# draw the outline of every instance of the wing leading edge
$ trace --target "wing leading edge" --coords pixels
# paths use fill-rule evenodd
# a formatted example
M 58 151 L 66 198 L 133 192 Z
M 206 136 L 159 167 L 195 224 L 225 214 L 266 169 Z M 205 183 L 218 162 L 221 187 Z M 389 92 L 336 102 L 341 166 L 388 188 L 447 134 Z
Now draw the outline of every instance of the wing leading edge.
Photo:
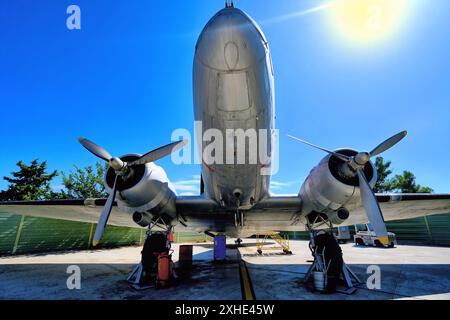
M 295 195 L 287 196 L 271 196 L 262 200 L 251 209 L 244 212 L 243 221 L 236 221 L 234 215 L 230 215 L 231 210 L 220 207 L 216 202 L 201 196 L 183 196 L 177 198 L 176 204 L 181 223 L 186 225 L 190 230 L 220 229 L 220 224 L 240 224 L 244 230 L 260 230 L 293 231 L 304 230 L 304 226 L 300 221 L 301 197 Z M 96 223 L 107 199 L 88 199 L 84 200 L 64 200 L 30 201 L 0 202 L 0 213 L 5 213 L 67 220 L 92 223 Z M 450 194 L 376 194 L 386 221 L 406 219 L 429 215 L 450 213 Z M 116 226 L 137 227 L 129 214 L 121 212 L 114 203 L 109 223 Z M 349 208 L 351 213 L 349 218 L 343 225 L 349 225 L 368 222 L 361 206 L 353 208 Z
M 385 221 L 400 220 L 415 218 L 429 215 L 450 213 L 450 194 L 399 194 L 375 194 L 380 206 Z M 351 213 L 349 218 L 345 223 L 345 225 L 349 225 L 368 222 L 362 207 L 349 208 Z
M 58 219 L 81 222 L 92 223 L 97 223 L 99 217 L 106 202 L 106 199 L 86 199 L 84 200 L 55 200 L 33 201 L 20 201 L 0 202 L 0 213 L 16 214 L 20 215 Z M 114 204 L 111 214 L 109 224 L 117 226 L 130 227 L 139 227 L 132 221 L 131 216 L 118 210 L 116 204 Z

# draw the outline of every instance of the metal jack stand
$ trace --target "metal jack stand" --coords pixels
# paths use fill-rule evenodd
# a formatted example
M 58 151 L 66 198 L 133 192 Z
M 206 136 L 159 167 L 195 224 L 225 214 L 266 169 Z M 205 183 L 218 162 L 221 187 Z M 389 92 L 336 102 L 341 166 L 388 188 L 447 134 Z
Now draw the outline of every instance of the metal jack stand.
M 356 285 L 361 283 L 361 282 L 355 273 L 343 262 L 342 273 L 344 282 L 345 280 L 346 287 L 343 289 L 340 288 L 336 289 L 336 292 L 347 294 L 349 295 L 354 293 L 357 289 L 354 286 L 354 281 Z M 314 270 L 324 270 L 326 273 L 327 267 L 326 269 L 323 260 L 322 255 L 316 254 L 315 258 L 313 263 L 308 270 L 304 278 L 303 283 L 307 283 L 309 280 Z
M 127 278 L 128 282 L 132 283 L 132 287 L 137 290 L 143 290 L 151 287 L 153 286 L 147 285 L 143 286 L 142 284 L 143 272 L 143 268 L 142 263 L 140 263 L 134 267 L 132 271 Z
M 324 252 L 323 252 L 320 254 L 319 254 L 315 251 L 313 251 L 314 262 L 313 263 L 308 270 L 304 278 L 303 283 L 307 283 L 309 280 L 314 270 L 319 270 L 326 273 L 327 269 L 324 262 L 323 256 Z
M 356 284 L 360 284 L 362 283 L 355 273 L 344 263 L 343 264 L 342 273 L 344 280 L 346 284 L 346 288 L 342 289 L 337 288 L 337 292 L 343 293 L 346 294 L 352 294 L 358 290 L 354 287 L 353 283 L 353 279 Z
M 132 287 L 137 290 L 142 290 L 154 287 L 154 285 L 145 284 L 143 283 L 144 273 L 144 269 L 141 261 L 140 263 L 135 266 L 127 277 L 127 281 L 132 284 Z M 155 221 L 150 224 L 146 233 L 148 237 L 152 233 L 152 229 L 158 227 L 166 232 L 166 238 L 169 239 L 169 236 L 172 230 L 172 226 L 166 225 L 161 217 L 158 217 Z
M 304 278 L 303 283 L 307 283 L 311 276 L 314 270 L 318 270 L 326 273 L 330 264 L 331 264 L 331 259 L 327 267 L 325 263 L 324 255 L 325 247 L 322 253 L 319 253 L 314 249 L 316 246 L 314 241 L 317 235 L 317 231 L 313 227 L 315 224 L 320 226 L 325 225 L 329 226 L 329 230 L 331 230 L 332 226 L 331 222 L 316 218 L 312 224 L 308 224 L 307 228 L 310 234 L 310 242 L 309 246 L 311 251 L 314 258 L 314 262 L 313 263 L 308 270 Z M 357 291 L 353 284 L 358 284 L 362 283 L 355 273 L 351 270 L 349 266 L 343 261 L 342 267 L 341 274 L 345 283 L 346 288 L 337 288 L 336 292 L 347 294 L 352 294 Z

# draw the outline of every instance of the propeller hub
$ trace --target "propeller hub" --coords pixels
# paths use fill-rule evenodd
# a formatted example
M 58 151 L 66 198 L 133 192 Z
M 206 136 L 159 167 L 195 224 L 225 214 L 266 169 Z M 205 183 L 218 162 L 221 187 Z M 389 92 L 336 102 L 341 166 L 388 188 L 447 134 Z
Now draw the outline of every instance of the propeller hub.
M 112 168 L 116 171 L 119 171 L 123 169 L 126 165 L 127 164 L 120 159 L 120 158 L 115 157 L 111 159 L 109 163 Z
M 361 152 L 356 155 L 355 154 L 354 160 L 357 164 L 362 166 L 369 162 L 370 158 L 370 154 L 366 152 Z

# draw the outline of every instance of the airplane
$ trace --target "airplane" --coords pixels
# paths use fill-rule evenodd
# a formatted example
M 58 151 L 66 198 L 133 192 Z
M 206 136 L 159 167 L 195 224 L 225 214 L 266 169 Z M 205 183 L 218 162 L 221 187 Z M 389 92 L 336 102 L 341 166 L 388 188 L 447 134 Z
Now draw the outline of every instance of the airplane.
M 178 196 L 163 169 L 154 162 L 184 148 L 187 141 L 174 142 L 142 155 L 130 154 L 114 158 L 105 149 L 86 139 L 80 137 L 79 142 L 89 151 L 109 164 L 105 179 L 105 185 L 109 194 L 108 199 L 60 200 L 6 202 L 0 203 L 0 212 L 13 213 L 86 222 L 96 222 L 101 211 L 94 238 L 94 245 L 98 244 L 107 224 L 121 226 L 171 229 L 175 227 L 180 231 L 194 231 L 215 235 L 220 234 L 235 238 L 242 238 L 274 231 L 296 231 L 313 230 L 334 226 L 346 226 L 371 222 L 381 243 L 387 244 L 388 238 L 385 221 L 404 219 L 450 212 L 450 194 L 375 194 L 372 189 L 377 179 L 376 169 L 371 159 L 394 146 L 406 136 L 406 131 L 402 131 L 383 142 L 369 152 L 363 152 L 348 148 L 331 151 L 292 136 L 290 137 L 328 153 L 311 171 L 297 194 L 284 196 L 271 194 L 269 189 L 271 176 L 261 174 L 261 167 L 270 169 L 275 151 L 272 137 L 264 140 L 269 156 L 265 163 L 224 164 L 201 162 L 201 194 L 194 196 Z M 194 119 L 202 124 L 202 130 L 215 129 L 226 135 L 228 129 L 257 130 L 266 129 L 272 136 L 275 132 L 275 106 L 274 73 L 268 41 L 258 24 L 247 14 L 234 6 L 233 2 L 227 1 L 225 8 L 216 13 L 205 26 L 197 41 L 193 66 Z M 198 148 L 203 152 L 209 146 L 200 141 Z M 250 156 L 250 150 L 246 150 L 246 157 Z

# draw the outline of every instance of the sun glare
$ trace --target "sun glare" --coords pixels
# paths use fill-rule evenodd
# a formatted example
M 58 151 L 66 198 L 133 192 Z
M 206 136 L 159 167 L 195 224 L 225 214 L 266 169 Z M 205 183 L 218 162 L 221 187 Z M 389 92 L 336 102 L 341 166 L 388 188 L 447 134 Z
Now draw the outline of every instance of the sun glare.
M 397 32 L 404 19 L 407 8 L 407 0 L 334 0 L 329 11 L 331 16 L 332 26 L 341 36 L 355 43 L 362 44 L 367 44 L 377 42 L 384 40 Z

